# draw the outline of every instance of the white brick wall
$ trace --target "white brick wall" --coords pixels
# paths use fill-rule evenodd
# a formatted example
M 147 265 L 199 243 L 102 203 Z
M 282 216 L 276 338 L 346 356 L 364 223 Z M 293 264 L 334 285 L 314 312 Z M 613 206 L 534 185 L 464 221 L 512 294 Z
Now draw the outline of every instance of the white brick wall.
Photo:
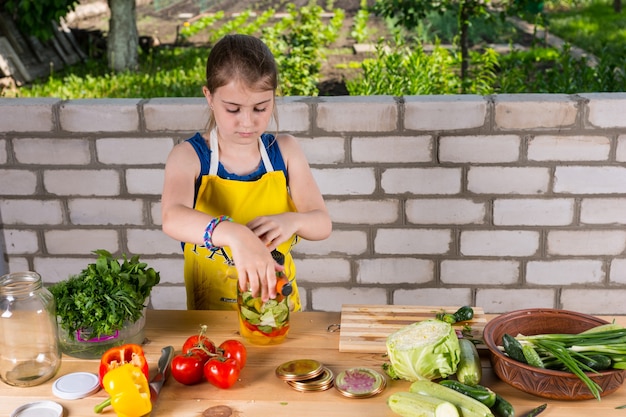
M 340 310 L 343 303 L 442 305 L 474 304 L 494 313 L 529 307 L 567 308 L 594 314 L 626 314 L 626 167 L 626 93 L 546 95 L 367 97 L 292 97 L 279 99 L 279 129 L 297 135 L 325 199 L 334 225 L 332 236 L 323 242 L 302 242 L 294 249 L 303 303 L 308 310 Z M 151 307 L 163 309 L 185 309 L 181 245 L 161 232 L 160 201 L 164 164 L 171 147 L 206 126 L 207 112 L 205 99 L 156 98 L 152 99 L 73 100 L 43 99 L 0 99 L 0 245 L 4 252 L 0 272 L 36 269 L 48 284 L 68 278 L 94 260 L 94 249 L 137 255 L 161 272 L 161 283 L 152 292 Z

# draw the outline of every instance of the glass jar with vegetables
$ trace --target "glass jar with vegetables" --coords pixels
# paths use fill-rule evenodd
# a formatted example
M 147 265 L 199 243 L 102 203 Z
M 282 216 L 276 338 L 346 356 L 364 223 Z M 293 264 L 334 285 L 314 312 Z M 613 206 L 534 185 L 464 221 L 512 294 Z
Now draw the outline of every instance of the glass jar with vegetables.
M 57 337 L 56 310 L 55 300 L 52 295 L 43 285 L 41 277 L 37 272 L 13 272 L 0 277 L 0 379 L 9 385 L 27 387 L 38 385 L 52 378 L 59 369 L 61 362 L 61 354 Z
M 288 334 L 289 328 L 289 308 L 288 297 L 292 291 L 291 281 L 290 283 L 282 272 L 277 272 L 277 293 L 276 298 L 264 302 L 260 297 L 254 297 L 250 291 L 242 291 L 238 288 L 238 305 L 239 327 L 241 336 L 251 343 L 261 345 L 272 345 L 282 343 Z M 274 250 L 272 255 L 278 264 L 284 265 L 284 256 L 281 252 Z

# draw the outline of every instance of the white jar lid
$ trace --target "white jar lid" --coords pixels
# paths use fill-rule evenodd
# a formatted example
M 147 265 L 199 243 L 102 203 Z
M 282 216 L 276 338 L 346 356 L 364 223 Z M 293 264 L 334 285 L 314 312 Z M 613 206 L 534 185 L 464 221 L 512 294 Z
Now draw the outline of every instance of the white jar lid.
M 70 400 L 78 399 L 86 397 L 95 393 L 100 390 L 100 385 L 98 376 L 92 373 L 84 372 L 77 372 L 68 374 L 57 379 L 54 383 L 52 389 L 54 395 L 60 398 Z
M 11 413 L 10 417 L 62 417 L 64 412 L 63 406 L 55 401 L 40 401 L 26 404 L 19 407 Z

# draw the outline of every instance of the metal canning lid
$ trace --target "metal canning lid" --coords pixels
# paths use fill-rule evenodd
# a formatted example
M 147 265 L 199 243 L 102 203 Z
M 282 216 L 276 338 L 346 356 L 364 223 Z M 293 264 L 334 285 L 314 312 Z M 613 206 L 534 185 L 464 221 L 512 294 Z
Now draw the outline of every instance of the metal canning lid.
M 300 381 L 313 378 L 321 374 L 324 369 L 323 365 L 318 361 L 311 359 L 299 359 L 284 363 L 276 368 L 276 376 L 281 379 L 287 381 Z
M 98 376 L 92 373 L 84 372 L 77 372 L 68 374 L 57 379 L 54 383 L 52 389 L 54 395 L 63 399 L 71 400 L 83 398 L 91 395 L 100 390 L 100 384 Z
M 26 404 L 19 407 L 11 413 L 10 417 L 62 417 L 64 413 L 64 410 L 62 405 L 56 402 L 47 400 L 45 401 L 40 401 Z
M 323 372 L 319 375 L 313 378 L 305 380 L 299 381 L 286 381 L 286 383 L 296 390 L 301 391 L 321 391 L 326 390 L 332 387 L 334 380 L 334 376 L 333 372 L 329 369 L 324 367 Z
M 384 390 L 386 386 L 386 380 L 384 376 L 378 372 L 368 368 L 353 368 L 340 372 L 335 379 L 335 387 L 342 395 L 353 398 L 367 398 L 378 394 Z

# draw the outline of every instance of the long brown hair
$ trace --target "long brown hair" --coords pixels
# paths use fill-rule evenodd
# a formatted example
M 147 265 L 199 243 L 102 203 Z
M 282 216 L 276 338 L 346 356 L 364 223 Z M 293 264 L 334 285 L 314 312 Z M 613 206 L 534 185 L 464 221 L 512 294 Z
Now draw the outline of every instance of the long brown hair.
M 273 90 L 275 100 L 278 84 L 278 71 L 274 57 L 269 48 L 259 39 L 253 36 L 238 34 L 225 35 L 213 47 L 207 59 L 206 68 L 206 89 L 212 94 L 219 88 L 235 80 L 243 82 L 246 87 L 259 91 Z M 212 112 L 210 112 L 207 130 L 210 131 L 215 127 L 216 123 Z M 273 115 L 277 127 L 278 123 L 276 105 L 274 100 Z

